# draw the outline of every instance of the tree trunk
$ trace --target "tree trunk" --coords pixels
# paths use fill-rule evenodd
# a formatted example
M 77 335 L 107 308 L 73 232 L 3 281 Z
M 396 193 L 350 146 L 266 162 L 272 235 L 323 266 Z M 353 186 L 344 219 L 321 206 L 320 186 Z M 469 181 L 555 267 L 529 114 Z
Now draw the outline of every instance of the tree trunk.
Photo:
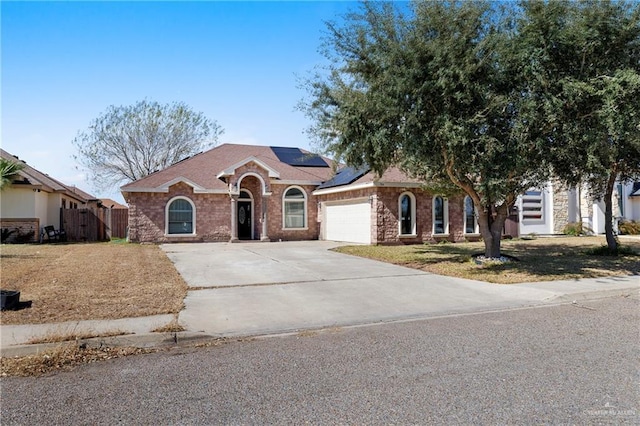
M 604 199 L 605 203 L 605 231 L 607 246 L 611 252 L 616 252 L 618 247 L 618 242 L 613 233 L 613 207 L 612 196 L 614 188 L 617 175 L 615 169 L 610 175 L 608 180 Z
M 508 208 L 506 205 L 501 205 L 496 209 L 497 213 L 494 218 L 490 207 L 478 213 L 478 223 L 485 247 L 485 257 L 490 258 L 497 258 L 501 257 L 501 241 L 503 228 L 507 218 Z

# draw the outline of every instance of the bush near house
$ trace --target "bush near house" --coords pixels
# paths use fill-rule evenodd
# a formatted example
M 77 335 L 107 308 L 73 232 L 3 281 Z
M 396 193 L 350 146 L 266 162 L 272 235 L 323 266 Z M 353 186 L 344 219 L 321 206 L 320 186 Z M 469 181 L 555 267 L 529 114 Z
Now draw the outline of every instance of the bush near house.
M 618 227 L 619 231 L 620 234 L 625 235 L 640 235 L 640 221 L 624 221 L 619 223 Z
M 563 230 L 563 234 L 573 236 L 592 235 L 593 231 L 589 228 L 585 226 L 580 222 L 571 222 L 566 225 Z

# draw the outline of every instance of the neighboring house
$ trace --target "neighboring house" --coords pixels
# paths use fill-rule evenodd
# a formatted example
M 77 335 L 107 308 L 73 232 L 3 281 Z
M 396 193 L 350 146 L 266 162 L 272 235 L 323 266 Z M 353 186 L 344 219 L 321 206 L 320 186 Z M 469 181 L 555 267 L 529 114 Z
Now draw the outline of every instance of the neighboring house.
M 569 188 L 558 183 L 549 183 L 541 189 L 532 189 L 520 197 L 516 205 L 519 216 L 519 235 L 536 234 L 544 235 L 561 234 L 569 223 L 581 223 L 584 229 L 596 234 L 603 234 L 605 230 L 605 206 L 604 201 L 595 200 L 589 195 L 588 187 L 584 186 Z M 640 182 L 632 182 L 625 184 L 617 183 L 613 195 L 613 207 L 614 229 L 617 229 L 617 224 L 622 221 L 640 221 Z
M 91 195 L 75 187 L 66 185 L 59 181 L 35 169 L 4 150 L 0 149 L 0 155 L 4 158 L 12 161 L 21 162 L 24 166 L 12 183 L 0 192 L 0 228 L 5 232 L 12 232 L 7 241 L 13 241 L 18 240 L 26 242 L 39 240 L 42 230 L 46 226 L 52 226 L 56 229 L 62 228 L 61 209 L 77 209 L 97 206 L 98 200 Z
M 332 160 L 295 148 L 225 144 L 189 158 L 122 187 L 121 191 L 129 207 L 129 240 L 139 242 L 167 242 L 259 240 L 265 241 L 322 239 L 373 244 L 398 243 L 414 243 L 426 241 L 477 239 L 479 235 L 470 200 L 460 197 L 450 199 L 425 191 L 419 182 L 411 179 L 396 169 L 391 169 L 378 179 L 369 170 L 340 169 L 336 174 Z
M 128 207 L 112 199 L 108 198 L 101 198 L 99 201 L 102 206 L 109 209 L 128 209 Z

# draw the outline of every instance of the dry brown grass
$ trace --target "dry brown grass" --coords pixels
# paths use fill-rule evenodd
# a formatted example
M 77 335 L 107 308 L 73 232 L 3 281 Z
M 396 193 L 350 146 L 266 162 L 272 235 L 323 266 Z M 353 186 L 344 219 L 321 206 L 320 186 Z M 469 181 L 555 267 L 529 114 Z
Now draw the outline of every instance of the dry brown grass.
M 157 245 L 148 245 L 105 243 L 88 243 L 82 244 L 0 245 L 0 288 L 21 291 L 20 301 L 33 301 L 32 307 L 16 311 L 5 311 L 0 314 L 1 324 L 29 324 L 102 319 L 114 319 L 162 314 L 178 313 L 183 307 L 183 301 L 188 287 L 171 262 Z
M 170 322 L 162 326 L 156 328 L 151 332 L 158 333 L 169 333 L 180 332 L 185 331 L 185 328 L 181 325 L 178 322 L 177 316 Z
M 82 348 L 75 344 L 66 344 L 35 355 L 22 357 L 8 358 L 4 357 L 0 358 L 0 376 L 4 377 L 9 376 L 20 376 L 24 377 L 33 376 L 39 376 L 61 370 L 69 370 L 80 364 L 84 364 L 127 356 L 148 353 L 157 351 L 157 349 L 125 347 Z
M 99 333 L 91 332 L 76 332 L 59 334 L 61 333 L 51 333 L 43 337 L 30 339 L 27 343 L 32 344 L 54 343 L 75 341 L 94 338 L 97 337 L 110 337 L 126 335 L 128 333 L 116 330 Z
M 603 237 L 560 237 L 556 238 L 540 238 L 533 240 L 505 240 L 502 244 L 502 252 L 518 258 L 519 262 L 476 264 L 471 260 L 471 255 L 483 252 L 483 243 L 432 244 L 400 246 L 352 246 L 338 247 L 337 251 L 410 267 L 438 274 L 504 284 L 540 281 L 562 280 L 620 275 L 640 274 L 640 256 L 625 255 L 616 257 L 587 255 L 586 250 L 606 244 Z M 640 240 L 625 240 L 621 243 L 640 254 Z

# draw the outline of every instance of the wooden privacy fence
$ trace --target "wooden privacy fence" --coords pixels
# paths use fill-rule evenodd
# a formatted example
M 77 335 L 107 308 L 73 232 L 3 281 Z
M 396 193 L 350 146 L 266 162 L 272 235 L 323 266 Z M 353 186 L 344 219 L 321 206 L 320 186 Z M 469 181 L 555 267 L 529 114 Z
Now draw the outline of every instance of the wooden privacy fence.
M 68 241 L 105 241 L 114 238 L 122 238 L 126 237 L 128 221 L 128 209 L 113 209 L 97 208 L 95 209 L 61 209 L 61 228 L 65 230 Z
M 127 237 L 128 223 L 128 209 L 110 209 L 111 215 L 111 238 L 123 238 Z

